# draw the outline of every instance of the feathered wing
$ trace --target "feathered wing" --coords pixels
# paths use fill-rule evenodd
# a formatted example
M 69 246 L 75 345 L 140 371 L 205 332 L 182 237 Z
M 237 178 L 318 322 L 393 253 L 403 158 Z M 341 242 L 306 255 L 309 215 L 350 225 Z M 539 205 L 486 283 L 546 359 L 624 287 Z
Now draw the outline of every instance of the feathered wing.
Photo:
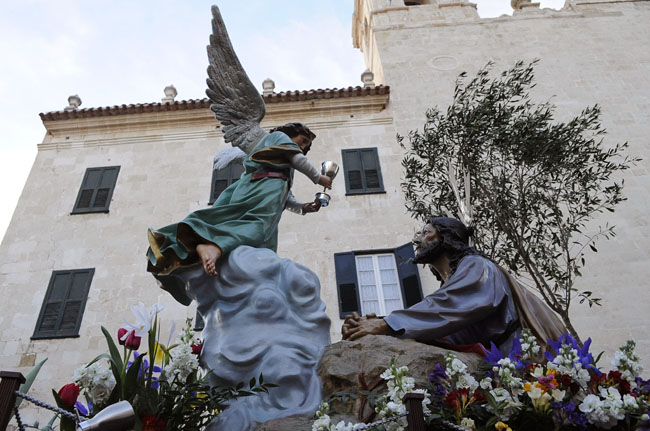
M 268 134 L 259 125 L 265 114 L 265 105 L 263 99 L 242 67 L 234 51 L 218 7 L 212 5 L 212 33 L 207 51 L 209 60 L 207 86 L 206 94 L 212 102 L 211 109 L 217 119 L 221 123 L 225 141 L 249 154 L 258 143 Z

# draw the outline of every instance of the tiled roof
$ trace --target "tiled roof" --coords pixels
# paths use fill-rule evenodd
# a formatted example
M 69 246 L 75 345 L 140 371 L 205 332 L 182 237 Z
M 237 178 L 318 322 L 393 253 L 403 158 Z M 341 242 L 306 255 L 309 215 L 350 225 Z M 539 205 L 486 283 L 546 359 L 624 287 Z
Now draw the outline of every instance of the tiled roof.
M 105 107 L 55 111 L 39 114 L 42 121 L 48 121 L 87 118 L 138 113 L 160 112 L 209 108 L 210 104 L 209 98 L 177 101 L 170 103 L 152 103 L 134 104 Z M 337 89 L 324 89 L 280 92 L 262 96 L 266 104 L 300 101 L 380 95 L 389 95 L 390 87 L 381 85 L 373 88 L 360 86 Z

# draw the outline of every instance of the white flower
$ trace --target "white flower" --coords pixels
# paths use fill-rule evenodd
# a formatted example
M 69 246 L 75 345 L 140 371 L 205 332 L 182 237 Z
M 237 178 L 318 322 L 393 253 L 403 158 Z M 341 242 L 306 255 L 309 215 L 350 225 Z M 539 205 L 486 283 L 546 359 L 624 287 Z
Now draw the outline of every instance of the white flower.
M 137 306 L 132 304 L 131 311 L 136 320 L 135 323 L 130 323 L 124 319 L 125 329 L 127 329 L 127 334 L 121 338 L 125 340 L 128 335 L 131 331 L 135 331 L 135 335 L 141 337 L 147 336 L 149 330 L 151 329 L 155 315 L 165 308 L 154 303 L 152 306 L 151 313 L 148 313 L 145 305 L 140 301 Z
M 639 406 L 636 398 L 628 394 L 623 395 L 623 403 L 626 409 L 637 409 Z
M 601 401 L 599 397 L 593 394 L 588 394 L 584 399 L 580 405 L 578 409 L 584 413 L 589 413 L 594 411 L 600 407 Z
M 164 369 L 164 371 L 167 376 L 168 381 L 172 382 L 177 377 L 176 383 L 180 384 L 184 384 L 190 374 L 194 371 L 198 369 L 199 365 L 197 355 L 192 354 L 192 350 L 190 346 L 186 344 L 179 344 L 179 345 L 170 350 L 170 362 Z
M 489 377 L 484 377 L 480 382 L 480 387 L 485 390 L 492 389 L 492 379 Z
M 109 389 L 109 387 L 104 385 L 95 385 L 90 391 L 90 396 L 94 404 L 101 405 L 108 401 L 112 389 Z
M 456 374 L 465 373 L 467 369 L 467 366 L 461 361 L 457 358 L 453 358 L 450 365 L 451 365 L 452 374 Z
M 479 385 L 475 378 L 468 374 L 463 374 L 458 377 L 457 386 L 459 388 L 468 388 L 472 391 L 474 391 Z
M 466 429 L 471 430 L 475 430 L 475 422 L 470 418 L 463 418 L 461 421 L 460 426 Z
M 615 353 L 614 359 L 611 363 L 622 373 L 622 377 L 631 383 L 634 382 L 635 378 L 642 373 L 643 369 L 639 362 L 639 357 L 635 351 L 636 343 L 632 340 L 628 340 L 625 345 L 621 346 Z
M 312 424 L 312 431 L 330 431 L 330 418 L 328 415 L 324 415 L 320 417 Z
M 567 391 L 557 389 L 553 389 L 551 393 L 551 395 L 555 401 L 559 402 L 563 400 L 565 396 L 566 392 Z
M 488 411 L 493 411 L 499 418 L 501 420 L 505 421 L 509 420 L 511 416 L 517 412 L 524 405 L 515 397 L 513 398 L 511 394 L 504 388 L 497 387 L 491 390 L 490 389 L 490 393 L 498 404 L 505 401 L 505 406 L 499 411 L 494 412 L 491 407 L 487 407 Z
M 94 404 L 101 405 L 107 401 L 116 384 L 115 378 L 109 369 L 101 366 L 100 362 L 96 362 L 88 366 L 81 367 L 75 370 L 73 377 L 73 381 L 79 385 L 90 397 Z
M 396 403 L 392 401 L 386 404 L 387 409 L 391 415 L 398 415 L 402 414 L 406 412 L 405 406 L 401 403 Z

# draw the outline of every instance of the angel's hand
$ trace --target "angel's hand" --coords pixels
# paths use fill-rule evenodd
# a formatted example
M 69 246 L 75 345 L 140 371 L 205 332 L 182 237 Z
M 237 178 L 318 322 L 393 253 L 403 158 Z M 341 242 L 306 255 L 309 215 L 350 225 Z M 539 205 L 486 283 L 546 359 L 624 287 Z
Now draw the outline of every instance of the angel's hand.
M 313 202 L 307 203 L 303 205 L 302 210 L 302 214 L 317 212 L 318 212 L 321 207 L 321 201 L 317 199 Z
M 321 175 L 319 180 L 318 183 L 320 185 L 328 189 L 331 189 L 332 181 L 332 179 L 331 178 L 327 176 Z

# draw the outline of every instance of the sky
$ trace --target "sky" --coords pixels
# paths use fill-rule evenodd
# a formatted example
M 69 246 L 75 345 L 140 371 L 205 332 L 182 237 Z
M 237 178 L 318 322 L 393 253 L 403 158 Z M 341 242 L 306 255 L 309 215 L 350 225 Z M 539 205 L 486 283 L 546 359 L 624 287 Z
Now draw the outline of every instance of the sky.
M 0 18 L 0 93 L 4 101 L 0 105 L 0 239 L 4 235 L 45 133 L 38 113 L 61 110 L 68 105 L 67 97 L 76 93 L 82 100 L 81 108 L 101 107 L 125 104 L 159 102 L 167 85 L 174 85 L 179 93 L 175 100 L 199 99 L 204 97 L 207 57 L 205 51 L 210 32 L 211 5 L 216 3 L 220 8 L 234 47 L 252 82 L 261 90 L 262 81 L 267 78 L 274 79 L 277 91 L 337 88 L 361 85 L 360 76 L 365 69 L 362 52 L 352 47 L 351 26 L 354 0 L 105 0 L 0 0 L 2 11 Z M 479 16 L 486 18 L 512 13 L 509 0 L 476 0 Z M 541 0 L 541 7 L 560 9 L 565 0 Z

